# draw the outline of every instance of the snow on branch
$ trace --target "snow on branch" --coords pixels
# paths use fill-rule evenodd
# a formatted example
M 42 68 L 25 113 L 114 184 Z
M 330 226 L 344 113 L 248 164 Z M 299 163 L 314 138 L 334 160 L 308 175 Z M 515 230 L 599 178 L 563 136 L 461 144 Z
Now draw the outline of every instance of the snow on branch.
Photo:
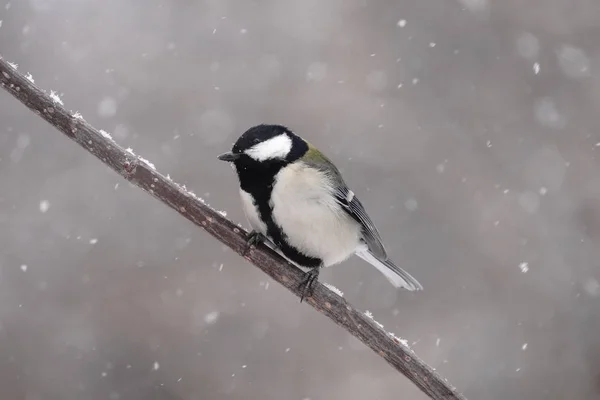
M 157 171 L 152 163 L 135 154 L 132 150 L 122 148 L 106 132 L 96 129 L 86 122 L 79 113 L 67 111 L 58 95 L 53 92 L 49 94 L 35 86 L 30 75 L 25 76 L 17 70 L 16 65 L 3 60 L 0 55 L 0 83 L 5 90 L 30 109 L 130 182 L 149 193 L 210 234 L 241 256 L 245 248 L 247 232 L 210 207 L 194 194 Z M 356 337 L 410 380 L 432 399 L 465 400 L 464 396 L 417 356 L 407 345 L 405 341 L 384 330 L 382 325 L 376 322 L 368 312 L 364 313 L 357 310 L 343 298 L 319 282 L 315 287 L 313 296 L 306 300 L 310 305 Z M 298 288 L 304 273 L 263 244 L 248 252 L 245 258 L 298 297 L 301 293 Z

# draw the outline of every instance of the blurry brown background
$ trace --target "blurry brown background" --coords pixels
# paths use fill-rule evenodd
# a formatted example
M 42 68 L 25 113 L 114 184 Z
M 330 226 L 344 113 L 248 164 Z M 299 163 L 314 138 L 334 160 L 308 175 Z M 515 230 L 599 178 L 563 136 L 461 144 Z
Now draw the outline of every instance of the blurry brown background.
M 310 140 L 336 162 L 377 223 L 392 257 L 424 284 L 424 292 L 395 291 L 377 271 L 356 258 L 322 273 L 322 279 L 342 289 L 349 300 L 411 343 L 414 350 L 472 399 L 600 399 L 600 175 L 597 156 L 600 151 L 600 9 L 597 0 L 470 0 L 330 1 L 0 0 L 0 54 L 33 76 L 40 87 L 58 92 L 67 107 L 155 163 L 157 167 L 244 225 L 233 171 L 217 159 L 247 127 L 260 122 L 283 123 Z M 57 399 L 424 399 L 425 395 L 368 349 L 177 214 L 123 180 L 8 95 L 0 93 L 0 398 L 34 400 Z

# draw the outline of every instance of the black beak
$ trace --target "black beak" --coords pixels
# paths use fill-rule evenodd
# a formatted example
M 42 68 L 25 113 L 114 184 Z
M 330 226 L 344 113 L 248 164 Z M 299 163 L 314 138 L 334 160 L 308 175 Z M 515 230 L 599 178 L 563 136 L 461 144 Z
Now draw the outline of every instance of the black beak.
M 223 161 L 232 162 L 236 160 L 240 157 L 240 154 L 233 153 L 231 152 L 226 152 L 228 153 L 224 153 L 218 156 L 218 159 Z

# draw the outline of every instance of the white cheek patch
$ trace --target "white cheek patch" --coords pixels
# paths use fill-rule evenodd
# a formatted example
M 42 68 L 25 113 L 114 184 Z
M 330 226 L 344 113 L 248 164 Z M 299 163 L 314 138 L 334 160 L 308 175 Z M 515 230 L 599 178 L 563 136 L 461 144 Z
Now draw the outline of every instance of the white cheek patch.
M 292 140 L 288 135 L 284 134 L 279 135 L 257 144 L 244 152 L 256 161 L 264 161 L 268 159 L 285 158 L 289 153 L 292 147 Z

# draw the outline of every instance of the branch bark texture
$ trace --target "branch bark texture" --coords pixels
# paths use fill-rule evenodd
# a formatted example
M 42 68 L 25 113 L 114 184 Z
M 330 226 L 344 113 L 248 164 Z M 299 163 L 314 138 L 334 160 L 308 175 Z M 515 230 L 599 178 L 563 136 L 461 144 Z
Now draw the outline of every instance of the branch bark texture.
M 246 243 L 247 232 L 207 205 L 194 194 L 158 172 L 150 162 L 119 146 L 107 133 L 97 130 L 83 119 L 79 114 L 67 111 L 54 93 L 49 94 L 35 86 L 30 76 L 25 77 L 10 63 L 2 59 L 0 54 L 0 84 L 5 90 L 38 115 L 130 182 L 144 190 L 210 234 L 237 253 L 243 255 Z M 423 361 L 400 339 L 388 332 L 368 315 L 355 309 L 352 305 L 319 282 L 314 288 L 314 295 L 306 300 L 313 307 L 349 332 L 382 357 L 392 366 L 410 380 L 432 399 L 467 400 L 456 389 Z M 261 244 L 247 253 L 245 258 L 298 297 L 301 293 L 298 288 L 304 273 L 266 246 Z

